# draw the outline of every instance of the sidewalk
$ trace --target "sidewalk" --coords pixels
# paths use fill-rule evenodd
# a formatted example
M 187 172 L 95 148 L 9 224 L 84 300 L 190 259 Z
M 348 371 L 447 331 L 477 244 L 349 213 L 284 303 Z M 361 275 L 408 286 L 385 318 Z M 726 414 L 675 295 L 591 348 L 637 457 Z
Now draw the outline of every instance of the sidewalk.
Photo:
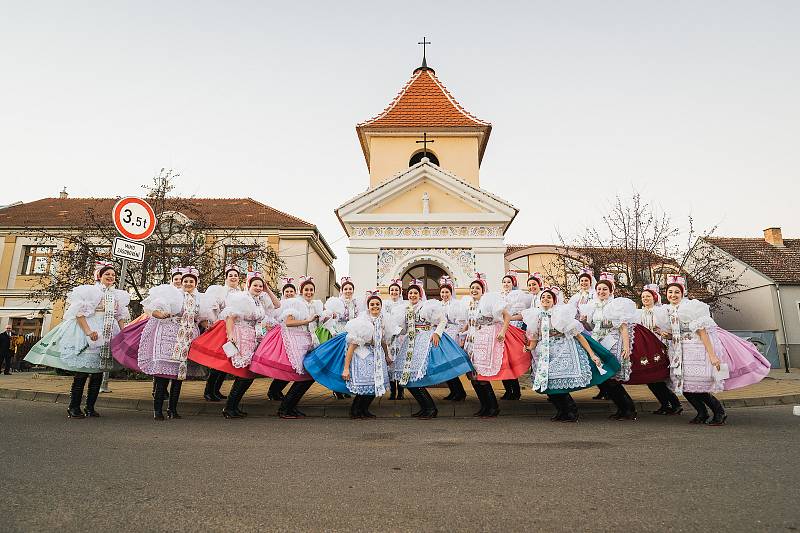
M 788 374 L 781 370 L 773 370 L 767 378 L 755 385 L 717 395 L 726 407 L 732 408 L 800 404 L 800 370 Z M 63 404 L 69 404 L 69 390 L 73 378 L 47 373 L 24 372 L 0 376 L 0 398 L 29 400 Z M 97 403 L 98 410 L 105 407 L 145 411 L 152 411 L 151 381 L 124 381 L 110 380 L 110 393 L 101 393 Z M 350 400 L 336 400 L 328 390 L 315 384 L 302 399 L 301 408 L 308 416 L 329 417 L 348 417 Z M 552 415 L 553 409 L 544 396 L 533 392 L 523 378 L 522 400 L 518 401 L 500 401 L 502 416 Z M 179 406 L 181 414 L 199 414 L 218 415 L 225 402 L 206 402 L 203 398 L 204 381 L 188 381 L 183 384 Z M 478 408 L 477 398 L 468 383 L 464 380 L 468 396 L 467 401 L 455 403 L 441 400 L 448 392 L 446 388 L 429 389 L 437 404 L 440 417 L 458 417 L 471 416 Z M 279 403 L 266 400 L 266 392 L 271 379 L 256 379 L 242 402 L 244 408 L 252 415 L 269 416 L 275 415 Z M 380 417 L 407 417 L 416 409 L 416 405 L 409 393 L 402 401 L 388 401 L 388 395 L 375 401 L 371 409 Z M 577 392 L 573 396 L 583 413 L 613 413 L 611 402 L 592 400 L 598 389 L 594 388 Z M 641 413 L 645 413 L 659 406 L 646 386 L 626 386 Z M 502 393 L 502 384 L 493 383 L 499 397 Z M 223 390 L 226 394 L 232 380 L 226 380 Z

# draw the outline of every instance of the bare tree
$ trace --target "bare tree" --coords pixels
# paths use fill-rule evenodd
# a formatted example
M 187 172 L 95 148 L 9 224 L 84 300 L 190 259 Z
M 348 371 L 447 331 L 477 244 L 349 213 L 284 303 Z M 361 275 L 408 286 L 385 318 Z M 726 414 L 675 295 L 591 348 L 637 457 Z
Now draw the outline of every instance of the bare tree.
M 717 226 L 699 234 L 694 227 L 693 219 L 689 217 L 686 228 L 682 229 L 672 223 L 670 216 L 642 198 L 635 189 L 629 197 L 617 195 L 600 225 L 585 228 L 578 236 L 569 241 L 559 232 L 560 248 L 558 257 L 546 267 L 546 275 L 565 284 L 567 293 L 573 292 L 582 266 L 591 266 L 597 275 L 602 271 L 612 272 L 616 279 L 616 294 L 638 300 L 644 285 L 652 282 L 664 286 L 667 274 L 680 273 L 686 276 L 692 293 L 714 307 L 728 304 L 723 294 L 735 290 L 740 286 L 739 275 L 732 270 L 733 260 L 716 248 L 703 245 L 704 239 L 713 235 Z
M 151 286 L 168 282 L 170 269 L 176 266 L 195 265 L 201 273 L 199 283 L 202 288 L 223 281 L 225 262 L 235 262 L 243 267 L 260 270 L 268 280 L 276 280 L 284 268 L 284 263 L 276 251 L 261 239 L 241 237 L 243 233 L 239 227 L 222 227 L 209 221 L 200 206 L 191 198 L 178 197 L 171 194 L 180 175 L 168 169 L 161 169 L 150 184 L 143 186 L 148 201 L 154 210 L 159 223 L 152 236 L 145 241 L 146 251 L 143 263 L 129 262 L 125 287 L 132 293 L 132 311 L 137 315 L 141 310 L 139 304 Z M 94 262 L 99 259 L 115 262 L 119 267 L 119 261 L 111 258 L 111 246 L 118 235 L 111 220 L 111 211 L 108 200 L 97 199 L 86 209 L 81 227 L 58 230 L 43 228 L 29 228 L 28 233 L 41 242 L 56 244 L 51 263 L 51 274 L 42 277 L 30 296 L 36 300 L 48 299 L 56 301 L 64 298 L 73 287 L 91 280 Z

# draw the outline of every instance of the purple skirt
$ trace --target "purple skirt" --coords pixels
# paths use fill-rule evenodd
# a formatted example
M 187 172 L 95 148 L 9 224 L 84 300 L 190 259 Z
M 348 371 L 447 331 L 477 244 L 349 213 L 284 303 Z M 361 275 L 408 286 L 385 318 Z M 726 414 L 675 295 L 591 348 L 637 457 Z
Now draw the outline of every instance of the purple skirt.
M 724 390 L 731 390 L 740 388 L 760 382 L 769 373 L 771 366 L 770 362 L 760 354 L 753 344 L 721 328 L 716 328 L 716 334 L 723 349 L 719 356 L 721 362 L 729 364 L 730 377 L 724 380 Z
M 141 319 L 130 324 L 123 328 L 120 333 L 113 337 L 110 343 L 110 348 L 114 359 L 124 367 L 137 372 L 141 372 L 138 363 L 138 354 L 142 333 L 148 321 L 147 319 Z

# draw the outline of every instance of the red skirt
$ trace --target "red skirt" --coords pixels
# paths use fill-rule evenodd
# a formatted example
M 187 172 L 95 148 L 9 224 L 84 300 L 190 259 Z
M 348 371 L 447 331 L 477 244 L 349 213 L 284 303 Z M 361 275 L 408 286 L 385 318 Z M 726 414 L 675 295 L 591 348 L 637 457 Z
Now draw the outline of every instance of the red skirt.
M 204 366 L 230 374 L 242 378 L 254 378 L 259 376 L 249 371 L 247 368 L 237 368 L 233 366 L 224 351 L 222 347 L 227 341 L 227 334 L 225 320 L 220 320 L 215 325 L 199 336 L 191 343 L 190 349 L 188 355 L 188 359 Z
M 667 348 L 661 341 L 658 336 L 645 326 L 638 324 L 632 326 L 633 350 L 630 357 L 631 361 L 631 377 L 625 384 L 646 384 L 670 380 L 669 358 L 667 352 Z
M 524 350 L 526 343 L 525 333 L 521 329 L 509 324 L 504 341 L 504 346 L 503 359 L 500 370 L 496 375 L 487 377 L 488 376 L 477 375 L 476 379 L 480 381 L 507 380 L 516 379 L 531 369 L 531 353 Z

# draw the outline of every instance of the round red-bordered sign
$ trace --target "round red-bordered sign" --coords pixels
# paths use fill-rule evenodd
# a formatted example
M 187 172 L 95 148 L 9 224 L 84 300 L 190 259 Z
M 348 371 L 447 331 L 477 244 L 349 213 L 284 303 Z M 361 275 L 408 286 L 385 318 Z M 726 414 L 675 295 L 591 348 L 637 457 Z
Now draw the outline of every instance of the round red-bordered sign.
M 127 197 L 119 200 L 115 205 L 112 214 L 114 224 L 119 233 L 124 237 L 131 240 L 138 241 L 146 239 L 154 232 L 157 221 L 153 208 L 143 199 L 136 197 Z

